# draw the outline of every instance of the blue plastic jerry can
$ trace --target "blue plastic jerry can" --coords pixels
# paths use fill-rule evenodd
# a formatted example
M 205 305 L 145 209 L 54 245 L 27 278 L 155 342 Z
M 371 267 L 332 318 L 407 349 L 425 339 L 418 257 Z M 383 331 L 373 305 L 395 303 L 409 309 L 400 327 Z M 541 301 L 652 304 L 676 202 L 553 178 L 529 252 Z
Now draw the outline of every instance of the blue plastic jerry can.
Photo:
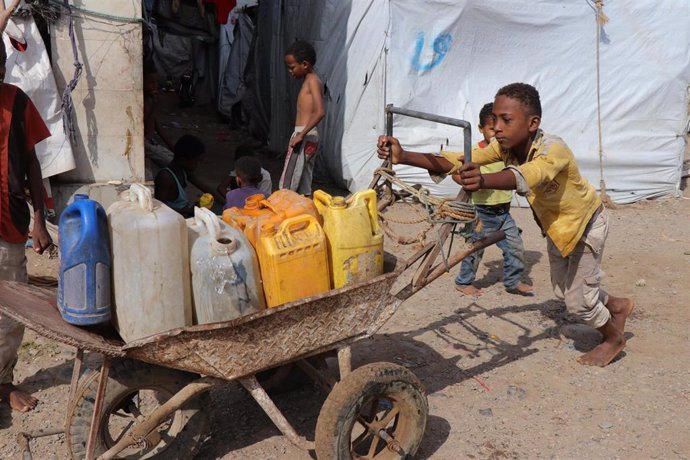
M 84 194 L 76 194 L 73 201 L 62 213 L 59 220 L 59 235 L 60 267 L 58 281 L 58 306 L 63 319 L 71 324 L 82 326 L 93 325 L 111 321 L 111 272 L 112 262 L 106 213 L 101 205 Z

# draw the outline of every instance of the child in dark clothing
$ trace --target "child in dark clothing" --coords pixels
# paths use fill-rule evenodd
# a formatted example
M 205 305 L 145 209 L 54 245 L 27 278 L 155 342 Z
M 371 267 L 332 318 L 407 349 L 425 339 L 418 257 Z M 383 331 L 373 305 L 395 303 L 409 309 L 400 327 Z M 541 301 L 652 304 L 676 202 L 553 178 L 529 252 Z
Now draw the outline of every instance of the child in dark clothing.
M 199 137 L 191 135 L 183 135 L 176 143 L 174 147 L 174 158 L 168 166 L 160 170 L 156 176 L 154 183 L 155 187 L 154 197 L 186 217 L 192 217 L 194 204 L 189 201 L 185 190 L 189 173 L 193 173 L 205 152 L 205 146 Z

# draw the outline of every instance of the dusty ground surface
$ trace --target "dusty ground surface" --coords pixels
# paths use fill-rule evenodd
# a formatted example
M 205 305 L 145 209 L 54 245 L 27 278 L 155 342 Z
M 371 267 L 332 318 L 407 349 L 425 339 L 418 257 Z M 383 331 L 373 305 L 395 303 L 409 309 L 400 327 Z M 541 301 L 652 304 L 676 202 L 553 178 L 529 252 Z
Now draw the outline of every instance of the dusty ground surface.
M 500 282 L 501 253 L 495 248 L 488 249 L 477 277 L 486 294 L 475 300 L 459 296 L 453 288 L 454 270 L 403 303 L 395 315 L 378 334 L 353 346 L 355 365 L 385 360 L 408 367 L 424 382 L 430 409 L 427 431 L 416 458 L 452 459 L 463 458 L 690 458 L 690 439 L 687 435 L 688 409 L 690 405 L 689 287 L 690 263 L 690 199 L 662 199 L 611 210 L 611 230 L 605 254 L 605 285 L 611 293 L 635 297 L 638 305 L 628 324 L 628 345 L 623 355 L 606 369 L 591 368 L 578 365 L 574 359 L 597 342 L 598 333 L 569 321 L 562 306 L 551 294 L 543 241 L 527 209 L 512 210 L 524 233 L 529 277 L 537 293 L 532 299 L 506 294 Z M 15 440 L 16 433 L 62 426 L 74 351 L 27 331 L 14 380 L 42 400 L 34 412 L 27 414 L 10 414 L 5 405 L 0 406 L 0 458 L 21 459 Z M 309 459 L 309 455 L 292 446 L 273 426 L 249 396 L 235 384 L 213 391 L 209 413 L 213 427 L 197 458 L 208 459 L 280 458 Z M 311 439 L 324 394 L 311 385 L 275 396 L 277 403 L 297 429 Z M 63 436 L 51 436 L 32 442 L 35 458 L 67 458 Z M 55 275 L 57 261 L 29 255 L 29 269 L 32 274 Z M 390 250 L 402 255 L 409 249 L 391 246 Z
M 376 335 L 353 346 L 354 365 L 386 360 L 410 368 L 425 385 L 430 411 L 426 433 L 416 457 L 421 459 L 588 458 L 690 458 L 690 438 L 687 433 L 690 403 L 690 202 L 688 190 L 685 197 L 644 202 L 611 210 L 611 227 L 603 267 L 606 272 L 605 287 L 616 295 L 635 297 L 637 306 L 628 323 L 628 347 L 617 360 L 605 369 L 582 367 L 574 359 L 597 343 L 599 333 L 570 321 L 562 304 L 552 297 L 544 243 L 528 209 L 513 209 L 512 213 L 523 231 L 528 264 L 525 276 L 535 287 L 535 297 L 518 297 L 504 292 L 501 282 L 501 253 L 496 247 L 488 248 L 478 274 L 478 283 L 486 292 L 476 300 L 459 295 L 452 286 L 457 267 L 402 304 L 396 314 Z M 21 351 L 14 381 L 41 399 L 37 409 L 27 414 L 10 413 L 6 405 L 0 405 L 0 459 L 22 459 L 15 440 L 17 433 L 62 428 L 65 417 L 74 350 L 27 331 Z M 291 445 L 270 422 L 249 395 L 235 383 L 212 391 L 208 411 L 212 427 L 196 459 L 310 459 L 310 455 Z M 242 132 L 228 132 L 220 120 L 204 121 L 167 105 L 163 119 L 172 129 L 203 135 L 214 155 L 207 156 L 204 182 L 213 188 L 229 170 L 235 145 L 249 140 Z M 297 430 L 311 440 L 325 395 L 313 385 L 275 395 L 276 403 Z M 37 439 L 31 443 L 35 459 L 68 459 L 65 437 L 58 435 Z M 57 260 L 28 253 L 30 274 L 56 276 Z M 276 180 L 280 172 L 281 160 L 266 152 L 260 156 Z M 387 243 L 389 252 L 405 257 L 413 249 Z M 392 211 L 403 218 L 412 211 L 398 204 Z M 397 230 L 414 236 L 420 228 L 409 226 Z M 86 360 L 92 366 L 99 364 L 96 355 Z

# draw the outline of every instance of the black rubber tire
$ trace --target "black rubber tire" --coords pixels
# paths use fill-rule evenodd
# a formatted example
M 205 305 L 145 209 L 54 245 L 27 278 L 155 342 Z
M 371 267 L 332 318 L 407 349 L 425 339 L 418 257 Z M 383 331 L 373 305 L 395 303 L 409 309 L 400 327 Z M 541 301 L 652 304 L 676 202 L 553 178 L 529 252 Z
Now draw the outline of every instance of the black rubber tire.
M 414 454 L 420 445 L 426 426 L 428 411 L 428 402 L 421 383 L 413 373 L 405 368 L 395 364 L 382 362 L 366 365 L 355 370 L 336 385 L 327 398 L 320 412 L 316 427 L 315 444 L 317 459 L 322 460 L 343 460 L 353 458 L 352 447 L 352 437 L 355 420 L 365 406 L 376 404 L 377 412 L 381 400 L 387 400 L 398 407 L 399 411 L 394 425 L 388 433 L 394 437 L 404 452 L 403 456 L 387 449 L 373 456 L 377 459 L 393 459 L 406 458 Z
M 110 420 L 110 415 L 141 390 L 154 390 L 158 405 L 164 402 L 198 376 L 193 374 L 131 360 L 122 360 L 114 363 L 110 369 L 103 406 L 103 415 L 99 423 L 96 447 L 96 457 L 111 447 L 113 443 L 107 424 Z M 125 454 L 120 454 L 117 458 L 136 459 L 142 458 L 163 459 L 191 459 L 199 449 L 208 431 L 208 417 L 202 408 L 208 397 L 207 393 L 198 397 L 194 398 L 173 414 L 171 423 L 166 435 L 167 445 L 160 446 L 157 452 L 150 451 Z M 66 418 L 66 441 L 71 458 L 75 460 L 84 460 L 98 384 L 99 372 L 91 370 L 84 376 L 75 396 L 75 401 L 69 409 Z

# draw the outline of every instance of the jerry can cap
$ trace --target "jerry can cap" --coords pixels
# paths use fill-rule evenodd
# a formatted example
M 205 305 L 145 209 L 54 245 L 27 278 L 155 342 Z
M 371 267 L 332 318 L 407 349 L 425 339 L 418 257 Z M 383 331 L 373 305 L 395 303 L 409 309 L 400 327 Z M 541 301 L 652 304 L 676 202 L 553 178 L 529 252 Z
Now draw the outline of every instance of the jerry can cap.
M 276 228 L 274 224 L 272 223 L 263 223 L 261 227 L 261 235 L 263 235 L 270 236 L 275 234 L 276 232 Z
M 263 198 L 259 195 L 251 195 L 245 199 L 245 203 L 244 208 L 247 209 L 258 209 L 260 205 L 260 202 Z
M 337 197 L 333 197 L 330 207 L 335 208 L 343 208 L 347 207 L 347 204 L 345 198 L 341 196 L 335 196 Z

